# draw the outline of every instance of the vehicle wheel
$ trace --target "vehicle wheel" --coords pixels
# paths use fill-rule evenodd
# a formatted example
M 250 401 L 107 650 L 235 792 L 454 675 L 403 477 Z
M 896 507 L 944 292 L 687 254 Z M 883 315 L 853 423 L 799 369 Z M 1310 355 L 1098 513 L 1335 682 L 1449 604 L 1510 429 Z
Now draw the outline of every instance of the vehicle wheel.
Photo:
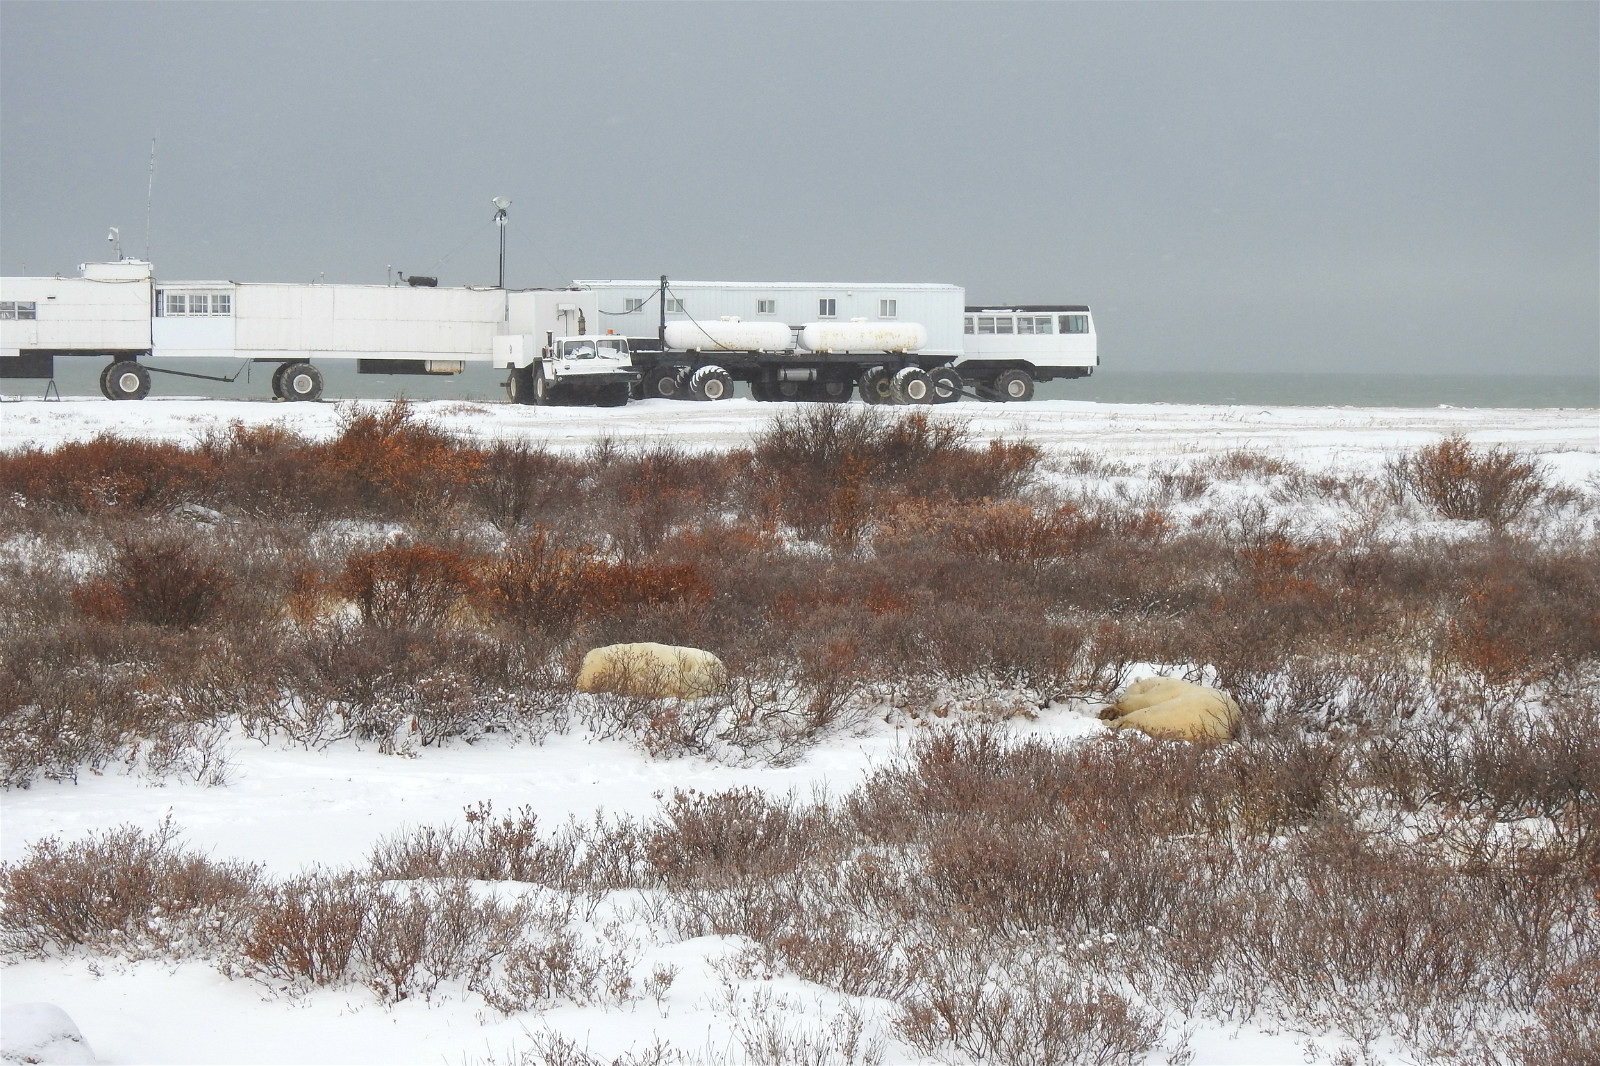
M 99 387 L 102 394 L 108 400 L 117 398 L 111 393 L 110 376 L 113 369 L 118 364 L 115 362 L 106 364 L 103 368 L 99 376 Z
M 895 403 L 908 405 L 932 403 L 933 388 L 928 374 L 918 366 L 907 366 L 896 372 L 890 382 L 891 394 Z
M 534 402 L 533 389 L 533 378 L 529 368 L 522 368 L 512 367 L 506 383 L 506 390 L 508 402 L 515 404 L 530 404 Z
M 885 404 L 893 402 L 890 385 L 890 374 L 884 367 L 878 366 L 865 371 L 860 375 L 858 383 L 862 400 L 868 404 Z
M 629 400 L 629 385 L 625 383 L 614 383 L 600 386 L 597 390 L 595 396 L 595 405 L 602 407 L 616 407 L 625 406 Z
M 1001 400 L 1008 402 L 1021 402 L 1031 400 L 1034 393 L 1034 381 L 1027 372 L 1019 369 L 1005 370 L 997 376 L 994 387 Z
M 949 403 L 958 400 L 965 384 L 959 373 L 951 367 L 941 367 L 930 371 L 929 376 L 932 386 L 934 403 Z
M 667 399 L 682 398 L 684 389 L 681 368 L 668 366 L 658 366 L 647 372 L 643 378 L 642 391 L 644 398 L 663 398 Z
M 114 363 L 103 372 L 104 391 L 108 397 L 114 400 L 141 400 L 149 394 L 151 386 L 149 371 L 134 360 L 123 360 Z
M 689 392 L 694 398 L 710 401 L 716 401 L 728 398 L 732 392 L 732 380 L 729 374 L 720 367 L 712 365 L 702 367 L 695 371 L 689 379 Z
M 773 402 L 776 398 L 772 384 L 764 381 L 752 381 L 749 386 L 752 398 L 759 402 Z
M 551 384 L 544 375 L 540 366 L 536 365 L 531 370 L 533 403 L 537 405 L 550 405 L 553 401 L 553 390 Z
M 776 399 L 787 401 L 793 401 L 810 399 L 809 390 L 810 382 L 790 381 L 778 381 L 775 387 Z
M 820 402 L 840 403 L 847 402 L 851 397 L 853 390 L 853 383 L 848 380 L 825 380 L 815 383 L 815 393 L 814 398 Z
M 274 368 L 271 378 L 271 386 L 274 397 L 281 400 L 289 399 L 284 389 L 283 382 L 284 374 L 294 363 L 282 363 Z
M 320 371 L 311 364 L 302 362 L 289 365 L 283 372 L 281 383 L 283 396 L 288 400 L 309 402 L 319 400 L 323 392 L 324 381 Z

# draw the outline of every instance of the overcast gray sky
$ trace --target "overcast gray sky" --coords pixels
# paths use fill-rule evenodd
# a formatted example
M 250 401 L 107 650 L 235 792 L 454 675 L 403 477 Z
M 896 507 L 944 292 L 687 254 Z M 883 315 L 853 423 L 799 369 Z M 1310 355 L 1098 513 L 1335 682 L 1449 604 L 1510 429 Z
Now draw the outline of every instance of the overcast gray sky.
M 1163 369 L 1600 373 L 1600 11 L 1597 3 L 821 4 L 5 3 L 0 4 L 0 265 L 6 274 L 67 272 L 107 254 L 106 227 L 120 226 L 125 254 L 143 255 L 149 142 L 158 137 L 150 247 L 160 277 L 383 282 L 387 266 L 454 284 L 494 282 L 497 252 L 490 197 L 510 196 L 509 284 L 557 284 L 577 277 L 956 282 L 977 302 L 1087 302 L 1095 308 L 1108 367 Z

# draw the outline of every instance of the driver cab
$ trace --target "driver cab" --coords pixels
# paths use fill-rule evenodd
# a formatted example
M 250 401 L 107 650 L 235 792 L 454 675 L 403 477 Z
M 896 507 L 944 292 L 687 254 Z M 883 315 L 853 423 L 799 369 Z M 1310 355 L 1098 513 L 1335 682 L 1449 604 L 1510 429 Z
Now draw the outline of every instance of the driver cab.
M 629 350 L 626 338 L 607 335 L 594 337 L 584 336 L 560 339 L 556 344 L 556 355 L 558 359 L 571 361 L 603 359 L 627 362 L 629 358 Z

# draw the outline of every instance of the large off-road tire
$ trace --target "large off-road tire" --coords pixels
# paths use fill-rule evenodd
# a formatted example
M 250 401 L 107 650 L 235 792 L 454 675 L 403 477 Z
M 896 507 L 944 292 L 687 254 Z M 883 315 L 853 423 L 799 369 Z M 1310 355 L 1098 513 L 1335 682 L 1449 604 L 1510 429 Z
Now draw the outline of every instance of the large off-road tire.
M 858 384 L 862 400 L 868 404 L 886 404 L 894 402 L 891 389 L 891 375 L 883 366 L 877 366 L 864 371 L 859 377 Z
M 1034 394 L 1034 380 L 1026 371 L 1019 369 L 1012 369 L 1001 372 L 995 379 L 994 389 L 1000 399 L 1006 402 L 1023 402 L 1031 400 Z
M 533 389 L 533 376 L 529 368 L 522 368 L 512 367 L 505 385 L 508 402 L 515 404 L 532 404 L 534 400 Z
M 314 402 L 321 398 L 324 387 L 323 377 L 319 370 L 310 363 L 300 362 L 289 365 L 283 372 L 281 383 L 283 396 L 286 400 L 298 402 Z
M 102 391 L 112 400 L 141 400 L 149 394 L 151 386 L 151 380 L 148 370 L 134 360 L 120 360 L 108 367 L 102 374 L 103 387 Z
M 289 368 L 295 364 L 291 362 L 284 362 L 275 367 L 271 376 L 271 389 L 274 397 L 280 400 L 286 400 L 289 398 L 284 391 L 283 380 L 284 375 Z
M 699 368 L 689 378 L 689 392 L 696 400 L 717 401 L 729 398 L 732 394 L 733 388 L 731 376 L 722 368 L 713 364 Z
M 965 384 L 959 372 L 950 367 L 938 367 L 928 373 L 933 389 L 932 402 L 940 404 L 958 401 Z
M 775 398 L 782 401 L 798 401 L 810 399 L 809 388 L 810 382 L 800 381 L 780 380 L 774 386 Z
M 103 396 L 108 400 L 115 399 L 110 390 L 109 378 L 112 370 L 118 363 L 112 362 L 105 365 L 99 375 L 99 389 Z
M 594 395 L 594 402 L 597 407 L 619 407 L 624 406 L 628 403 L 630 396 L 630 388 L 627 382 L 605 384 L 597 388 Z
M 670 366 L 658 366 L 647 372 L 642 380 L 642 390 L 643 398 L 650 399 L 662 398 L 667 399 L 684 399 L 685 386 L 682 368 Z
M 932 403 L 933 387 L 927 372 L 916 366 L 907 366 L 896 372 L 890 382 L 891 392 L 895 403 L 906 405 L 918 405 Z
M 816 402 L 839 403 L 847 402 L 851 398 L 853 390 L 853 383 L 848 380 L 838 380 L 826 379 L 812 383 L 810 398 Z
M 536 364 L 531 368 L 533 404 L 543 406 L 554 403 L 554 390 L 550 381 L 544 376 L 541 365 Z

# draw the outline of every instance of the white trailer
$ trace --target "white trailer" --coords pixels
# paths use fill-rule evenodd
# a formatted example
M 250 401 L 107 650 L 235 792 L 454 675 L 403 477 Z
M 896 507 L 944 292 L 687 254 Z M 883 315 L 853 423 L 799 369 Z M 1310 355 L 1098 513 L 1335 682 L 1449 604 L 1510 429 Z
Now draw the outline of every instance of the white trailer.
M 99 384 L 108 399 L 140 399 L 150 392 L 152 372 L 227 381 L 237 379 L 149 365 L 152 360 L 225 359 L 276 364 L 271 389 L 280 400 L 315 400 L 324 386 L 314 360 L 351 359 L 363 374 L 453 374 L 475 361 L 508 371 L 506 391 L 513 402 L 618 402 L 625 383 L 635 396 L 721 399 L 731 395 L 734 380 L 746 381 L 757 400 L 846 401 L 857 388 L 868 403 L 950 402 L 965 394 L 996 400 L 1029 400 L 1036 381 L 1086 376 L 1099 362 L 1090 309 L 1081 305 L 966 306 L 962 287 L 942 284 L 820 284 L 588 280 L 560 289 L 443 288 L 415 277 L 406 286 L 244 283 L 229 281 L 156 281 L 147 262 L 86 263 L 79 278 L 7 278 L 0 282 L 0 377 L 53 377 L 55 356 L 86 355 L 107 359 Z
M 868 403 L 951 402 L 970 389 L 981 399 L 1029 400 L 1036 381 L 1087 376 L 1099 362 L 1090 311 L 1083 305 L 1032 305 L 995 310 L 967 307 L 961 286 L 934 284 L 839 283 L 816 284 L 656 281 L 580 280 L 578 286 L 603 294 L 600 313 L 606 325 L 628 336 L 642 383 L 636 393 L 648 397 L 708 399 L 730 396 L 732 380 L 746 381 L 757 400 L 804 399 L 839 402 L 857 388 Z
M 151 350 L 151 312 L 153 287 L 150 263 L 126 260 L 115 263 L 84 264 L 79 278 L 0 277 L 0 378 L 53 378 L 56 356 L 87 354 L 108 358 L 108 366 L 132 361 Z
M 286 400 L 314 400 L 322 396 L 323 378 L 314 360 L 354 360 L 360 374 L 456 374 L 469 362 L 487 363 L 496 358 L 495 339 L 511 334 L 541 338 L 545 347 L 556 337 L 582 333 L 597 317 L 597 295 L 579 290 L 507 290 L 495 288 L 443 288 L 427 284 L 405 286 L 249 283 L 220 280 L 154 281 L 149 263 L 125 261 L 83 265 L 81 278 L 5 278 L 0 284 L 0 377 L 53 378 L 55 356 L 93 356 L 108 359 L 99 384 L 108 399 L 139 399 L 149 394 L 152 373 L 230 381 L 236 379 L 148 365 L 150 360 L 225 359 L 278 364 L 272 376 L 273 395 Z

